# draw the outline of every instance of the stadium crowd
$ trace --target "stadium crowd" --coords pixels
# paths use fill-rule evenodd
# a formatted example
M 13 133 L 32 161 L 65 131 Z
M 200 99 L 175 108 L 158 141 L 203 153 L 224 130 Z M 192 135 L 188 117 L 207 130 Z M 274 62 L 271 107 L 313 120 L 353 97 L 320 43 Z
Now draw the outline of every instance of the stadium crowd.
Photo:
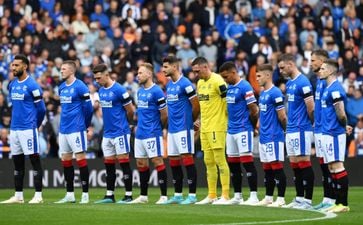
M 338 60 L 340 66 L 338 79 L 343 85 L 348 97 L 346 109 L 350 124 L 354 129 L 349 156 L 363 155 L 363 50 L 362 46 L 363 16 L 363 0 L 321 0 L 236 0 L 189 0 L 185 1 L 177 0 L 154 1 L 148 0 L 0 0 L 0 116 L 0 157 L 8 157 L 9 147 L 8 140 L 11 112 L 8 102 L 8 84 L 14 77 L 9 67 L 16 54 L 26 54 L 30 61 L 29 74 L 35 78 L 44 91 L 43 95 L 46 106 L 46 117 L 40 129 L 41 156 L 46 157 L 58 157 L 58 146 L 57 139 L 60 115 L 58 88 L 61 82 L 60 67 L 65 60 L 75 60 L 78 65 L 76 76 L 88 85 L 94 110 L 91 126 L 87 134 L 90 157 L 99 157 L 102 153 L 100 146 L 103 124 L 101 108 L 98 101 L 98 85 L 93 79 L 92 68 L 102 62 L 109 66 L 111 77 L 125 86 L 136 104 L 136 94 L 139 87 L 135 74 L 139 65 L 144 62 L 152 62 L 156 80 L 164 90 L 167 81 L 161 70 L 163 58 L 168 55 L 176 55 L 180 60 L 183 74 L 196 84 L 197 78 L 191 69 L 191 60 L 198 56 L 205 57 L 214 71 L 225 61 L 234 61 L 240 76 L 250 82 L 258 99 L 260 88 L 256 80 L 256 66 L 269 62 L 274 66 L 274 83 L 284 91 L 286 80 L 281 77 L 276 65 L 279 53 L 292 53 L 301 72 L 306 75 L 314 86 L 316 82 L 316 75 L 311 71 L 310 64 L 311 52 L 315 49 L 322 48 L 328 51 L 330 58 Z

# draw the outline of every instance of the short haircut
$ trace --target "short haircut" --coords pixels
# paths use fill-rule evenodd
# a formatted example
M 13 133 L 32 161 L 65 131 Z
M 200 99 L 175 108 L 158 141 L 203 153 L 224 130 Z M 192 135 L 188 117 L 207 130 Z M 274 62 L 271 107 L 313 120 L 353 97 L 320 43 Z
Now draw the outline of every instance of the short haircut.
M 319 49 L 312 51 L 311 55 L 315 55 L 321 58 L 328 59 L 329 57 L 328 52 L 326 50 L 322 49 Z
M 329 66 L 334 68 L 336 73 L 337 70 L 338 72 L 339 65 L 337 61 L 333 59 L 327 59 L 323 62 Z
M 74 69 L 74 73 L 77 69 L 77 66 L 75 62 L 76 61 L 69 60 L 67 60 L 63 62 L 62 65 L 68 65 Z
M 289 53 L 287 53 L 280 55 L 278 58 L 278 63 L 281 62 L 289 62 L 287 61 L 295 62 L 295 59 L 294 55 Z
M 145 63 L 147 62 L 140 64 L 139 68 L 140 67 L 144 67 L 148 70 L 153 74 L 154 68 L 152 64 L 150 63 Z
M 237 70 L 236 69 L 236 67 L 234 63 L 235 62 L 229 61 L 228 61 L 224 63 L 219 67 L 219 73 L 226 72 L 224 71 L 229 71 L 233 69 Z
M 256 72 L 264 71 L 268 71 L 272 72 L 273 70 L 273 68 L 271 64 L 260 64 L 262 65 L 258 65 L 256 69 Z
M 172 55 L 168 55 L 170 56 L 164 57 L 162 62 L 165 63 L 174 64 L 172 65 L 177 64 L 179 63 L 179 59 L 176 57 Z
M 96 65 L 92 70 L 93 73 L 95 74 L 100 72 L 103 73 L 107 71 L 108 71 L 107 65 L 103 63 Z
M 15 60 L 21 60 L 22 62 L 22 63 L 26 64 L 29 69 L 29 62 L 28 58 L 24 55 L 23 54 L 19 54 L 15 56 L 14 59 Z
M 196 57 L 192 62 L 191 66 L 198 65 L 208 64 L 208 62 L 206 58 L 202 57 Z

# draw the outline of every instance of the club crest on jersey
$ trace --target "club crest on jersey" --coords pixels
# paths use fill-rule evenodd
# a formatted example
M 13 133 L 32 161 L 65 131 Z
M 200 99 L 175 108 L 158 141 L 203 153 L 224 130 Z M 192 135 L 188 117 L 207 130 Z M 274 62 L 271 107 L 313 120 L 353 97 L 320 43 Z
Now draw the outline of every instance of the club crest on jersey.
M 25 84 L 22 88 L 23 91 L 26 91 L 27 90 L 27 86 Z
M 74 92 L 74 88 L 71 88 L 70 91 L 71 94 L 75 93 Z

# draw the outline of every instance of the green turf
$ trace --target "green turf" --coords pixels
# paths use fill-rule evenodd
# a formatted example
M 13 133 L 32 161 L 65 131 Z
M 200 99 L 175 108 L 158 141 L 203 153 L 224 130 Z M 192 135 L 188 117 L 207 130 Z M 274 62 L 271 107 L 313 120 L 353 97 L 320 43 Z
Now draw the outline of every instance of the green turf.
M 93 225 L 123 224 L 132 225 L 137 224 L 144 225 L 158 224 L 162 225 L 205 224 L 244 224 L 251 222 L 250 224 L 267 224 L 262 222 L 275 221 L 275 224 L 283 224 L 282 220 L 288 220 L 311 219 L 325 216 L 316 212 L 288 209 L 282 209 L 262 207 L 235 206 L 193 205 L 188 206 L 176 205 L 155 205 L 154 202 L 158 199 L 159 191 L 155 188 L 150 188 L 149 204 L 143 205 L 129 205 L 109 204 L 105 205 L 93 204 L 84 205 L 76 204 L 70 204 L 60 205 L 51 203 L 58 200 L 64 196 L 64 189 L 45 189 L 43 195 L 46 203 L 38 205 L 21 204 L 19 205 L 4 205 L 0 204 L 0 225 L 7 225 L 19 224 L 30 225 L 54 225 L 58 224 Z M 363 187 L 351 187 L 349 195 L 349 200 L 351 211 L 348 213 L 339 214 L 336 218 L 324 220 L 291 222 L 288 224 L 325 224 L 330 225 L 363 224 L 362 204 L 363 200 Z M 102 198 L 104 194 L 104 189 L 90 189 L 90 196 L 92 202 Z M 6 199 L 12 195 L 14 191 L 7 189 L 0 189 L 0 200 Z M 316 188 L 315 193 L 314 202 L 317 203 L 321 198 L 322 188 Z M 290 201 L 293 197 L 294 192 L 293 188 L 287 188 L 286 200 Z M 25 197 L 28 202 L 32 196 L 33 190 L 29 189 L 25 191 Z M 206 193 L 206 189 L 198 189 L 200 200 Z M 76 196 L 79 200 L 81 191 L 77 189 Z M 263 189 L 261 187 L 259 195 L 262 198 Z M 138 194 L 138 189 L 133 191 Z M 119 188 L 118 192 L 122 192 Z

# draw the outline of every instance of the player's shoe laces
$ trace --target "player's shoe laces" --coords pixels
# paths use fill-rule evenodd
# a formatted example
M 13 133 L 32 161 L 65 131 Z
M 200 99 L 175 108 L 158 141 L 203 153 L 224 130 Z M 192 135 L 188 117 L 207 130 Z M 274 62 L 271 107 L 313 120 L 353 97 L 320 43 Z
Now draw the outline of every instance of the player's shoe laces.
M 334 204 L 322 202 L 318 204 L 319 205 L 313 206 L 314 211 L 315 210 L 320 210 L 324 208 L 332 206 Z
M 115 200 L 114 195 L 108 196 L 106 195 L 103 199 L 96 201 L 95 200 L 95 204 L 100 204 L 111 203 L 115 203 Z
M 167 204 L 168 200 L 168 197 L 166 196 L 161 196 L 157 202 L 154 204 Z
M 296 205 L 293 207 L 292 208 L 296 209 L 311 210 L 313 209 L 312 204 L 307 202 L 308 201 L 302 201 L 301 203 Z
M 341 205 L 343 204 L 339 204 L 327 211 L 328 212 L 337 213 L 344 212 L 349 212 L 350 210 L 351 209 L 347 206 Z
M 181 204 L 182 201 L 183 203 L 184 198 L 183 200 L 183 196 L 173 196 L 173 197 L 168 200 L 167 200 L 166 204 Z
M 207 196 L 207 197 L 200 201 L 195 203 L 196 205 L 200 205 L 211 204 L 218 199 L 216 198 L 211 198 Z
M 27 203 L 32 204 L 38 204 L 43 203 L 43 198 L 41 197 L 35 197 L 35 196 Z
M 296 200 L 296 198 L 294 198 L 291 203 L 288 204 L 282 207 L 287 208 L 292 208 L 296 206 L 301 204 L 301 202 Z
M 284 207 L 286 205 L 285 200 L 277 200 L 272 203 L 272 204 L 266 206 L 269 207 Z
M 259 202 L 258 198 L 253 198 L 251 197 L 249 198 L 245 201 L 239 204 L 244 205 L 256 206 Z
M 1 201 L 0 204 L 19 204 L 24 203 L 24 200 L 22 199 L 20 199 L 14 196 L 13 196 L 7 200 Z
M 119 204 L 125 204 L 129 203 L 133 200 L 132 196 L 125 196 L 125 197 L 117 202 Z
M 229 199 L 226 199 L 226 198 L 222 196 L 223 197 L 221 197 L 217 200 L 212 203 L 212 205 L 231 205 L 229 203 Z
M 265 198 L 260 201 L 255 205 L 257 206 L 267 206 L 272 204 L 273 202 L 273 201 L 265 197 Z
M 140 196 L 135 199 L 127 203 L 130 204 L 143 204 L 148 203 L 148 197 L 146 196 Z
M 58 201 L 57 201 L 53 203 L 59 204 L 70 203 L 74 203 L 76 202 L 74 197 L 66 196 L 64 198 Z
M 83 204 L 88 204 L 89 202 L 89 197 L 88 193 L 82 193 L 81 201 L 78 203 Z
M 194 204 L 198 201 L 197 200 L 196 196 L 188 196 L 185 200 L 180 203 L 181 205 L 185 205 Z
M 243 203 L 243 199 L 239 197 L 234 197 L 228 200 L 228 205 L 237 205 L 241 203 L 241 200 Z

